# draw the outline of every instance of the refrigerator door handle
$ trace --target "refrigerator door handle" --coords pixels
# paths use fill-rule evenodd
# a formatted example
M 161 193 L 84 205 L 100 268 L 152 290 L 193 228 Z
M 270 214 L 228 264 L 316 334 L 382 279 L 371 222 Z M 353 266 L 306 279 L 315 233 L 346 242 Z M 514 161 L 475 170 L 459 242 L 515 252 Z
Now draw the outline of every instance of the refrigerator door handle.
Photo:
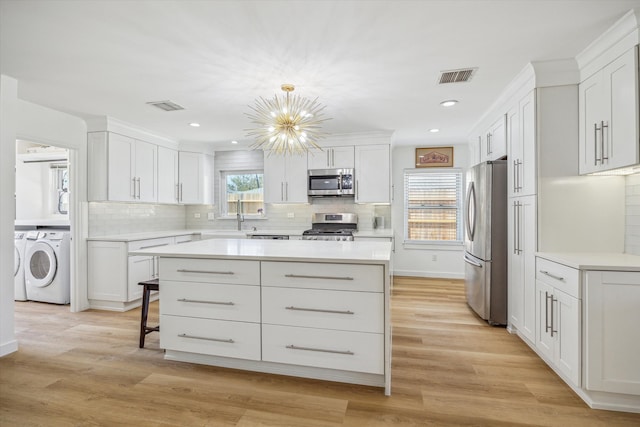
M 470 242 L 474 240 L 475 229 L 476 215 L 476 204 L 475 189 L 474 182 L 471 182 L 469 188 L 467 196 L 466 205 L 466 224 L 467 232 Z
M 482 268 L 482 265 L 467 257 L 465 253 L 464 260 L 465 262 L 472 265 L 476 267 Z

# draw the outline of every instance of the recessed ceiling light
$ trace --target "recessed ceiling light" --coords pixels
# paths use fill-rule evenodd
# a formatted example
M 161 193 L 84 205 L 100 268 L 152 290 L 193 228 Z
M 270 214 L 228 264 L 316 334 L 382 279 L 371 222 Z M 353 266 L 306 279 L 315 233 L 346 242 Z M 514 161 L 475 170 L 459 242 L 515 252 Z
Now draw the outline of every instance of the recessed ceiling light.
M 434 133 L 436 133 L 440 131 L 440 130 L 436 128 L 431 128 L 433 129 L 429 129 L 429 132 Z
M 455 105 L 459 102 L 456 100 L 445 100 L 440 103 L 441 106 L 446 107 L 450 107 Z
M 198 123 L 192 122 L 194 123 L 189 123 L 190 126 L 195 127 L 200 127 L 200 124 Z
M 234 140 L 230 142 L 233 144 L 237 144 L 239 142 L 235 140 Z

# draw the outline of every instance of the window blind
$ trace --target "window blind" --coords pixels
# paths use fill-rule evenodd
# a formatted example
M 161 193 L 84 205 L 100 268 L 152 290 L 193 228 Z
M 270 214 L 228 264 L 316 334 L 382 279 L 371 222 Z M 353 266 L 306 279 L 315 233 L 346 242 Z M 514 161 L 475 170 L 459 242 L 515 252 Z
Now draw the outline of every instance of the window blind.
M 452 169 L 432 171 L 425 171 L 418 169 L 407 169 L 404 174 L 404 206 L 405 240 L 422 241 L 439 241 L 462 242 L 462 173 L 460 169 Z

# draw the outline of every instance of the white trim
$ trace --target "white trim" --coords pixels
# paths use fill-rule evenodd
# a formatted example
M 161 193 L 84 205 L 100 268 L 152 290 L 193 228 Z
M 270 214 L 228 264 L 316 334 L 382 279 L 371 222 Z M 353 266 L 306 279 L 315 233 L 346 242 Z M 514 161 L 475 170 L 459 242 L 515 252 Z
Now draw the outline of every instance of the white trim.
M 18 341 L 15 339 L 11 341 L 9 341 L 0 345 L 0 357 L 2 357 L 18 351 Z

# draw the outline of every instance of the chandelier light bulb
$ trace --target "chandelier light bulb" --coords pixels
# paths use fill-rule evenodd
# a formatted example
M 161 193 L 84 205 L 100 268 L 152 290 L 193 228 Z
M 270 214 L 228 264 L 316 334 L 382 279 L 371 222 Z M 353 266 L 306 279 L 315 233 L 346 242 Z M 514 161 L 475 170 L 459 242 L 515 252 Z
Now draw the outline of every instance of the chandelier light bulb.
M 317 99 L 311 100 L 290 93 L 294 91 L 294 85 L 283 84 L 281 88 L 286 94 L 281 97 L 275 96 L 271 99 L 265 99 L 261 97 L 255 100 L 255 105 L 249 107 L 253 112 L 246 114 L 257 127 L 248 130 L 248 136 L 254 137 L 256 141 L 250 148 L 254 149 L 261 149 L 272 154 L 294 154 L 303 155 L 311 149 L 322 150 L 316 141 L 327 135 L 319 129 L 322 123 L 329 119 L 323 117 L 323 111 L 325 107 L 318 103 Z

